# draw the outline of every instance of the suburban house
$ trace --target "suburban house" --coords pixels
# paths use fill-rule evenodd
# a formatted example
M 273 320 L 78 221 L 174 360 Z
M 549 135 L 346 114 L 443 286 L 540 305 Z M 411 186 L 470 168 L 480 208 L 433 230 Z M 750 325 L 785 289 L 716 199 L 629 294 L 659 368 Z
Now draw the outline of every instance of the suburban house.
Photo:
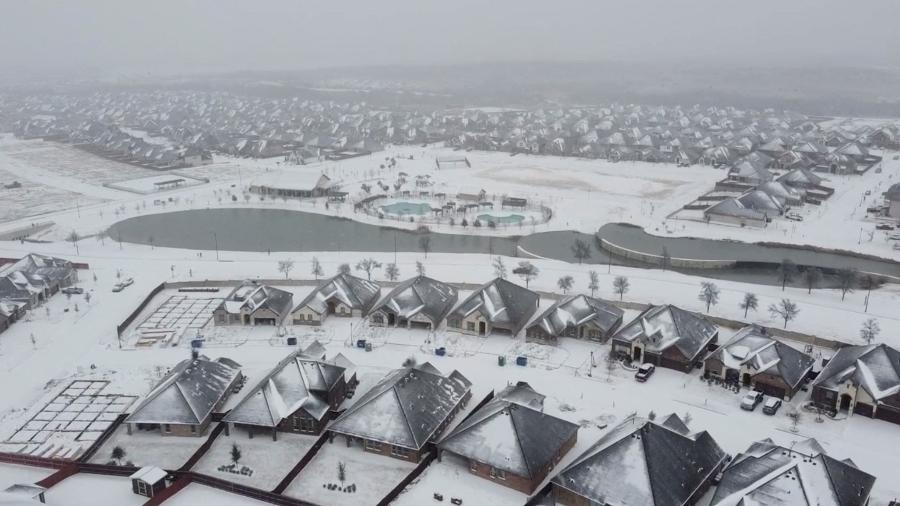
M 663 305 L 649 307 L 614 335 L 611 342 L 612 352 L 626 356 L 638 363 L 649 362 L 659 366 L 677 370 L 687 373 L 694 367 L 699 365 L 710 344 L 714 344 L 718 336 L 718 328 L 704 317 L 681 309 L 672 305 Z
M 895 183 L 884 193 L 885 205 L 887 208 L 887 215 L 890 217 L 896 218 L 900 221 L 900 183 Z
M 267 173 L 250 184 L 249 192 L 273 198 L 310 198 L 326 195 L 332 186 L 330 178 L 320 172 L 298 168 L 272 173 Z
M 221 357 L 213 361 L 202 355 L 179 362 L 150 392 L 131 414 L 124 420 L 129 434 L 136 430 L 148 430 L 159 431 L 162 435 L 185 436 L 202 436 L 211 422 L 213 413 L 221 407 L 235 388 L 240 386 L 242 379 L 240 365 L 229 359 Z
M 320 325 L 331 314 L 346 317 L 362 317 L 376 301 L 380 295 L 380 285 L 345 273 L 341 273 L 325 281 L 294 308 L 292 312 L 292 320 L 295 325 Z
M 727 455 L 706 431 L 692 434 L 680 418 L 674 414 L 659 422 L 633 416 L 611 429 L 584 453 L 552 479 L 552 495 L 555 503 L 566 506 L 619 505 L 693 505 L 704 495 L 727 460 Z
M 721 479 L 711 501 L 711 506 L 737 506 L 773 504 L 788 504 L 800 506 L 867 506 L 876 478 L 860 469 L 849 459 L 841 461 L 828 456 L 820 444 L 814 439 L 803 440 L 788 447 L 779 446 L 768 438 L 754 443 L 744 452 L 737 455 L 723 470 Z
M 804 383 L 813 367 L 814 361 L 812 357 L 776 340 L 768 334 L 765 328 L 752 325 L 740 330 L 727 342 L 708 355 L 704 361 L 704 376 L 719 378 L 726 381 L 747 386 L 771 396 L 786 399 L 793 397 Z
M 291 354 L 277 364 L 222 420 L 228 424 L 229 433 L 235 426 L 247 429 L 251 436 L 258 431 L 270 432 L 273 440 L 277 438 L 277 431 L 317 434 L 323 430 L 331 415 L 346 398 L 347 388 L 344 368 L 306 356 L 300 350 Z
M 573 295 L 561 299 L 556 302 L 533 321 L 526 329 L 526 340 L 547 343 L 555 343 L 559 337 L 584 338 L 604 342 L 621 326 L 624 311 L 609 303 L 583 295 Z
M 4 299 L 12 301 L 25 303 L 28 308 L 36 307 L 61 289 L 72 285 L 78 281 L 77 271 L 71 262 L 63 259 L 31 253 L 15 262 L 0 267 L 0 300 Z
M 829 412 L 840 412 L 855 413 L 900 424 L 900 351 L 883 344 L 842 347 L 828 362 L 813 383 L 811 399 L 815 405 Z
M 540 297 L 537 293 L 498 277 L 476 290 L 456 307 L 448 316 L 448 328 L 467 334 L 483 336 L 499 333 L 516 336 L 538 308 Z
M 736 225 L 743 227 L 748 227 L 765 228 L 771 218 L 767 212 L 753 207 L 751 202 L 745 202 L 741 199 L 737 197 L 728 197 L 713 205 L 703 211 L 704 219 L 708 222 Z
M 132 483 L 132 490 L 135 494 L 150 498 L 152 498 L 166 488 L 166 478 L 169 474 L 159 467 L 151 466 L 144 466 L 128 477 Z
M 286 317 L 290 314 L 293 296 L 290 292 L 248 281 L 234 289 L 213 312 L 215 325 L 282 325 Z
M 366 451 L 417 463 L 440 436 L 471 397 L 471 382 L 456 370 L 446 377 L 430 364 L 426 363 L 415 367 L 398 369 L 391 372 L 364 394 L 328 427 L 333 439 L 335 435 L 343 436 L 348 446 L 356 442 Z
M 456 288 L 450 285 L 425 276 L 417 276 L 401 283 L 396 286 L 384 297 L 375 304 L 369 314 L 369 322 L 376 326 L 400 326 L 424 328 L 431 330 L 437 329 L 439 325 L 457 302 L 458 292 Z
M 453 454 L 465 460 L 471 473 L 526 494 L 531 494 L 543 481 L 553 468 L 574 445 L 577 438 L 578 425 L 542 412 L 544 396 L 535 392 L 524 382 L 506 388 L 456 427 L 438 443 L 439 458 L 445 453 Z

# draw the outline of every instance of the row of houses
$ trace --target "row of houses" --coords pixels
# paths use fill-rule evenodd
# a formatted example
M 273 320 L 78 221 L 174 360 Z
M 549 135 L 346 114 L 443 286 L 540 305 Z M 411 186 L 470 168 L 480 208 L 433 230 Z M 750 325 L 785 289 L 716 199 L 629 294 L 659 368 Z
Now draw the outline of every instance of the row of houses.
M 345 409 L 340 407 L 355 387 L 354 366 L 340 354 L 327 361 L 324 348 L 315 342 L 303 350 L 289 354 L 258 382 L 235 407 L 221 417 L 229 432 L 241 428 L 251 433 L 268 432 L 276 439 L 279 432 L 328 433 L 330 443 L 351 446 L 388 458 L 417 462 L 433 451 L 441 461 L 451 455 L 476 476 L 531 496 L 546 482 L 544 493 L 557 504 L 575 506 L 596 504 L 693 505 L 713 487 L 711 505 L 735 506 L 744 504 L 867 505 L 875 479 L 850 461 L 831 458 L 815 440 L 804 440 L 784 448 L 767 439 L 752 444 L 746 451 L 731 458 L 707 431 L 692 431 L 684 420 L 673 414 L 660 419 L 631 416 L 607 432 L 580 455 L 560 466 L 577 441 L 579 425 L 544 411 L 544 396 L 524 382 L 511 384 L 490 395 L 478 408 L 462 417 L 472 396 L 472 383 L 456 370 L 446 375 L 429 363 L 393 370 Z M 211 360 L 198 355 L 177 365 L 127 418 L 125 424 L 156 428 L 166 435 L 201 436 L 240 376 L 239 366 L 228 359 Z
M 26 314 L 26 311 L 37 307 L 62 289 L 75 284 L 78 279 L 77 271 L 71 262 L 63 259 L 37 254 L 29 254 L 20 259 L 11 261 L 5 265 L 0 266 L 0 333 Z

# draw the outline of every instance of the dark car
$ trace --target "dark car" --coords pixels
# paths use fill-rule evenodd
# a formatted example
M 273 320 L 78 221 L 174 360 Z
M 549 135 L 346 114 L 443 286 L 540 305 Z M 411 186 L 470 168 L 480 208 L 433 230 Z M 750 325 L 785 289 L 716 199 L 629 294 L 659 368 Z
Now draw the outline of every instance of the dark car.
M 639 382 L 644 382 L 653 374 L 655 370 L 655 366 L 650 363 L 645 363 L 640 366 L 635 374 L 635 379 Z
M 744 396 L 740 404 L 741 409 L 749 411 L 754 411 L 757 406 L 764 400 L 764 393 L 757 391 L 752 391 Z
M 763 405 L 763 413 L 769 415 L 775 415 L 780 408 L 782 404 L 782 400 L 775 397 L 769 397 Z
M 83 294 L 84 292 L 83 288 L 77 287 L 66 287 L 61 290 L 62 294 L 72 295 Z

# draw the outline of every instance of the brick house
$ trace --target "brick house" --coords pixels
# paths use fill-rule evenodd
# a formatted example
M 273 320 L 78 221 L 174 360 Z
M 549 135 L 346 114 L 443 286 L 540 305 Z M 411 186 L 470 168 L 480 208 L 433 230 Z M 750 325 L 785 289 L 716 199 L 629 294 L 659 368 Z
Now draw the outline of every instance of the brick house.
M 612 352 L 629 357 L 632 361 L 640 363 L 648 362 L 658 366 L 677 370 L 687 373 L 694 367 L 699 366 L 710 344 L 714 344 L 718 336 L 718 328 L 703 316 L 683 310 L 673 305 L 664 305 L 649 307 L 611 337 Z
M 289 292 L 254 282 L 248 281 L 234 289 L 213 312 L 213 320 L 215 325 L 271 325 L 275 326 L 282 325 L 284 321 L 291 312 L 293 295 Z
M 487 336 L 494 333 L 515 336 L 521 331 L 538 308 L 540 296 L 532 291 L 501 278 L 495 278 L 475 291 L 455 308 L 447 317 L 448 329 L 472 335 Z
M 819 374 L 812 386 L 811 398 L 814 404 L 829 412 L 846 412 L 850 414 L 858 414 L 900 424 L 900 351 L 883 344 L 875 345 L 849 346 L 839 350 Z
M 345 317 L 362 317 L 377 300 L 380 295 L 380 285 L 348 274 L 342 273 L 325 281 L 298 304 L 291 312 L 291 318 L 294 325 L 321 325 L 329 315 L 333 315 Z
M 605 342 L 616 329 L 621 325 L 624 312 L 616 306 L 600 300 L 582 295 L 574 295 L 559 300 L 533 321 L 526 329 L 526 340 L 544 343 L 556 343 L 559 337 L 583 338 Z
M 371 325 L 414 328 L 437 329 L 446 316 L 457 302 L 458 293 L 455 287 L 437 280 L 423 276 L 417 276 L 401 283 L 396 286 L 384 297 L 375 304 L 368 315 L 368 319 Z

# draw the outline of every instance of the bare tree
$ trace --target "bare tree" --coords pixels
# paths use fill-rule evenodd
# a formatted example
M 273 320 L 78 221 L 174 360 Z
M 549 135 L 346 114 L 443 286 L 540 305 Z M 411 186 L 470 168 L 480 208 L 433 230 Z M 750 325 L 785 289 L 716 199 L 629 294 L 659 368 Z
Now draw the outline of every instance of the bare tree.
M 291 258 L 286 260 L 282 260 L 278 261 L 278 271 L 284 274 L 286 279 L 288 279 L 290 271 L 294 268 L 294 262 Z
M 324 275 L 324 272 L 322 266 L 317 257 L 313 257 L 311 261 L 311 272 L 315 277 L 317 281 L 320 276 Z
M 419 247 L 423 252 L 426 259 L 428 254 L 431 250 L 431 235 L 424 235 L 418 238 L 418 243 Z
M 589 276 L 589 280 L 588 287 L 591 292 L 591 296 L 594 297 L 596 292 L 599 288 L 599 276 L 597 272 L 591 269 L 588 274 Z
M 497 256 L 494 260 L 492 264 L 494 271 L 494 276 L 502 279 L 506 279 L 507 275 L 507 270 L 504 262 L 501 256 Z
M 620 302 L 623 298 L 625 293 L 627 293 L 630 287 L 630 283 L 627 277 L 623 276 L 616 276 L 613 281 L 613 292 L 620 296 Z
M 371 282 L 372 273 L 373 271 L 382 267 L 382 264 L 374 259 L 368 258 L 359 261 L 355 267 L 357 271 L 364 271 L 367 275 L 367 279 Z
M 424 263 L 420 261 L 416 261 L 416 268 L 417 276 L 421 277 L 426 275 L 426 271 Z
M 787 283 L 793 281 L 797 274 L 797 268 L 795 264 L 792 260 L 785 258 L 780 263 L 777 270 L 778 278 L 781 282 L 782 287 L 782 291 L 784 291 Z
M 797 305 L 789 299 L 783 299 L 777 304 L 771 304 L 768 309 L 770 314 L 774 317 L 778 317 L 784 321 L 784 328 L 786 328 L 788 323 L 789 322 L 795 319 L 799 312 L 799 309 Z
M 517 275 L 521 277 L 526 283 L 526 288 L 529 287 L 530 281 L 536 278 L 539 273 L 539 269 L 528 261 L 520 261 L 517 267 L 512 270 L 512 273 Z
M 349 264 L 347 263 L 343 263 L 338 266 L 338 271 L 337 269 L 338 274 L 350 274 L 351 272 L 351 268 Z
M 591 257 L 591 248 L 589 244 L 585 241 L 581 239 L 575 239 L 571 247 L 572 255 L 577 259 L 579 264 L 581 264 L 587 259 Z
M 739 307 L 745 311 L 745 320 L 749 310 L 756 310 L 758 306 L 758 300 L 756 295 L 749 292 L 745 294 L 743 299 L 739 305 Z
M 839 282 L 839 286 L 842 293 L 842 301 L 844 300 L 847 293 L 852 293 L 857 285 L 858 277 L 858 271 L 854 268 L 843 268 L 838 270 L 837 275 Z
M 101 246 L 105 246 L 105 239 L 109 237 L 109 233 L 108 230 L 104 229 L 102 230 L 101 230 L 95 234 L 95 239 L 100 242 L 101 242 Z
M 860 336 L 867 344 L 871 344 L 877 337 L 880 332 L 880 326 L 878 321 L 873 318 L 869 318 L 864 322 L 860 331 Z
M 565 295 L 572 287 L 574 283 L 574 278 L 570 275 L 564 275 L 558 279 L 557 286 L 562 290 Z
M 808 293 L 811 293 L 812 289 L 818 286 L 822 279 L 822 272 L 819 268 L 813 267 L 807 267 L 803 272 L 803 278 L 804 282 L 808 289 Z
M 76 250 L 76 255 L 80 255 L 78 244 L 78 242 L 80 238 L 79 234 L 74 230 L 73 229 L 67 237 L 66 240 L 72 243 L 73 243 L 74 246 Z
M 400 274 L 398 266 L 394 263 L 388 263 L 385 268 L 385 274 L 387 278 L 391 281 L 395 281 L 399 278 Z
M 872 290 L 880 287 L 886 281 L 881 276 L 868 274 L 861 277 L 859 281 L 859 287 L 867 292 L 865 299 L 865 307 L 864 311 L 867 312 Z
M 715 283 L 709 282 L 701 282 L 701 290 L 698 297 L 700 300 L 706 303 L 706 311 L 709 312 L 711 305 L 717 305 L 719 299 L 720 291 Z

